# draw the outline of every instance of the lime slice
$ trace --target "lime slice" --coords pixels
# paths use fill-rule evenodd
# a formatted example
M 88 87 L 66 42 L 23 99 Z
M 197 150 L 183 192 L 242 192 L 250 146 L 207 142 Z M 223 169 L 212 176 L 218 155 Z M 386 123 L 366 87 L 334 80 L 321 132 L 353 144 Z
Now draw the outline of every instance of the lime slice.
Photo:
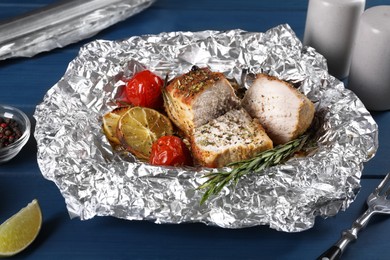
M 118 108 L 117 108 L 112 111 L 105 114 L 102 119 L 103 125 L 103 131 L 105 135 L 110 142 L 115 145 L 119 145 L 120 143 L 119 139 L 118 139 L 116 131 L 117 127 L 120 117 L 130 109 L 130 107 L 120 107 Z
M 133 107 L 120 117 L 119 122 L 118 121 L 117 135 L 122 144 L 125 148 L 136 156 L 141 159 L 148 159 L 150 154 L 152 145 L 156 140 L 162 136 L 173 134 L 173 128 L 169 119 L 164 115 L 154 109 L 143 107 Z
M 42 223 L 42 216 L 40 207 L 37 200 L 35 199 L 24 208 L 0 225 L 0 257 L 11 256 L 16 254 L 24 250 L 27 246 L 31 244 L 37 236 L 40 230 Z

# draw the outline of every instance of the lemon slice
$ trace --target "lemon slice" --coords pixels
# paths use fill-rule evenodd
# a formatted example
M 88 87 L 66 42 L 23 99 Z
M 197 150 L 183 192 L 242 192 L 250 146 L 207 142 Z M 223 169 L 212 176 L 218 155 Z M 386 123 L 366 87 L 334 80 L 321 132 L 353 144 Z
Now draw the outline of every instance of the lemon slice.
M 24 208 L 0 225 L 0 257 L 11 256 L 17 254 L 23 250 L 34 241 L 40 230 L 42 223 L 42 216 L 40 207 L 37 200 L 35 199 Z
M 105 135 L 110 142 L 115 145 L 119 145 L 120 143 L 119 139 L 118 139 L 116 130 L 120 117 L 130 109 L 130 107 L 119 107 L 110 112 L 107 113 L 103 116 L 102 121 L 103 127 L 103 131 Z
M 173 129 L 171 122 L 167 117 L 154 109 L 143 107 L 133 107 L 120 117 L 119 122 L 118 121 L 117 135 L 124 147 L 140 159 L 148 159 L 151 151 L 152 144 L 159 138 L 166 135 L 172 135 Z

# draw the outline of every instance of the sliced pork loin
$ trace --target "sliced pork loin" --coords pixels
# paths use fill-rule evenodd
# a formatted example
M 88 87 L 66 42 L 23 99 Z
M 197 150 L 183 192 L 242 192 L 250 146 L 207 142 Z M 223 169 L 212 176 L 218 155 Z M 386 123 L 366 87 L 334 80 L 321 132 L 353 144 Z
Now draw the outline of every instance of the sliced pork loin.
M 207 68 L 202 68 L 194 67 L 191 71 L 175 78 L 163 89 L 163 93 L 165 108 L 170 118 L 178 128 L 180 128 L 187 137 L 192 135 L 194 128 L 201 126 L 205 124 L 232 109 L 240 106 L 240 101 L 237 97 L 232 86 L 222 73 L 209 71 L 211 70 Z
M 248 111 L 251 116 L 258 119 L 275 145 L 282 144 L 294 139 L 305 132 L 310 126 L 314 116 L 315 110 L 313 103 L 309 99 L 290 84 L 286 82 L 265 74 L 258 74 L 252 85 L 245 94 L 242 103 L 243 107 Z
M 243 108 L 232 110 L 213 120 L 208 123 L 194 129 L 193 137 L 191 140 L 191 146 L 194 158 L 200 165 L 208 167 L 222 167 L 232 162 L 235 162 L 251 158 L 260 152 L 272 148 L 273 144 L 272 142 L 257 119 L 252 119 L 248 113 Z

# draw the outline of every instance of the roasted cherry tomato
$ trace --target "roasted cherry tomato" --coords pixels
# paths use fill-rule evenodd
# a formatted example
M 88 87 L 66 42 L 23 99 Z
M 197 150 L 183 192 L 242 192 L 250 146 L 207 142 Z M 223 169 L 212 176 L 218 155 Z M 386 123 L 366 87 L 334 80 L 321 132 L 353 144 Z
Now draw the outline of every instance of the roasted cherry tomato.
M 139 106 L 152 108 L 157 109 L 162 107 L 163 101 L 161 89 L 163 85 L 163 80 L 152 72 L 148 70 L 144 70 L 135 74 L 126 84 L 125 91 L 126 97 L 129 103 L 135 106 Z
M 192 160 L 191 154 L 189 150 L 185 144 L 179 137 L 173 136 L 163 136 L 153 143 L 150 158 L 150 163 L 154 165 L 177 166 L 185 166 L 183 165 L 191 166 L 193 165 Z

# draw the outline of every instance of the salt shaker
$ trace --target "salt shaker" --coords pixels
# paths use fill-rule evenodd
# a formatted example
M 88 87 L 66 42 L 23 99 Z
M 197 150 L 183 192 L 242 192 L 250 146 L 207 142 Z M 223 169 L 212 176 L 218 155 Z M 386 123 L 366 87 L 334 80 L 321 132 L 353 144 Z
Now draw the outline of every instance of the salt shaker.
M 328 69 L 330 74 L 340 79 L 344 79 L 348 75 L 350 66 L 352 50 L 360 17 L 364 10 L 365 6 L 365 0 L 309 0 L 303 44 L 314 48 L 327 59 Z
M 377 6 L 367 9 L 363 14 L 360 21 L 357 34 L 356 43 L 352 55 L 350 74 L 348 81 L 348 88 L 355 92 L 369 110 L 381 111 L 390 109 L 390 4 L 383 6 Z

